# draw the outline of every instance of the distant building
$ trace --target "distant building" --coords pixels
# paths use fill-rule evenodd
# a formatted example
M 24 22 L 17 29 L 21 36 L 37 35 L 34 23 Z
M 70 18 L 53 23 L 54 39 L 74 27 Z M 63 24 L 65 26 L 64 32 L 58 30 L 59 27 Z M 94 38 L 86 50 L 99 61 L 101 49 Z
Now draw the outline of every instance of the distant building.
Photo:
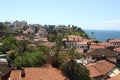
M 119 74 L 120 72 L 119 67 L 118 67 L 114 64 L 106 60 L 102 60 L 94 63 L 91 63 L 86 66 L 90 72 L 90 77 L 94 79 L 95 80 L 105 80 L 109 78 L 111 78 Z M 116 80 L 115 78 L 114 80 Z
M 120 47 L 120 39 L 112 39 L 107 42 L 109 42 L 111 46 Z
M 48 40 L 49 39 L 38 36 L 34 36 L 34 42 L 47 42 Z
M 66 46 L 73 46 L 77 48 L 75 49 L 82 49 L 84 51 L 82 52 L 87 52 L 87 51 L 89 48 L 89 43 L 87 39 L 85 39 L 82 37 L 75 35 L 69 35 L 68 37 L 62 40 L 65 47 Z
M 41 43 L 41 45 L 44 45 L 51 48 L 55 46 L 57 44 L 53 42 L 47 42 L 49 41 Z
M 104 59 L 108 59 L 109 60 L 116 63 L 117 59 L 117 55 L 116 52 L 106 49 L 96 49 L 92 51 L 88 53 L 87 54 L 87 58 L 88 62 L 96 61 Z
M 38 31 L 39 36 L 45 38 L 46 38 L 48 34 L 45 28 L 40 28 Z
M 17 20 L 12 23 L 14 26 L 23 26 L 27 25 L 27 22 L 25 21 L 17 21 Z
M 7 29 L 11 32 L 15 31 L 16 30 L 20 29 L 27 25 L 27 22 L 25 21 L 16 21 L 18 20 L 15 21 L 12 23 L 7 24 Z
M 22 41 L 23 40 L 29 40 L 27 37 L 23 36 L 15 36 L 16 40 Z

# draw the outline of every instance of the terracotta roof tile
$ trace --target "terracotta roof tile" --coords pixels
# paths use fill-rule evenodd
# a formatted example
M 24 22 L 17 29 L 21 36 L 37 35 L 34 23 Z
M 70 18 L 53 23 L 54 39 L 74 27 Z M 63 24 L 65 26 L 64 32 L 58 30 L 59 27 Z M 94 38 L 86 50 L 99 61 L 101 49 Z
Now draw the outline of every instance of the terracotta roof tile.
M 83 42 L 76 42 L 77 45 L 81 45 L 81 44 L 85 45 L 89 42 L 85 41 L 81 41 Z
M 75 35 L 69 35 L 68 37 L 62 40 L 63 41 L 68 41 L 66 40 L 71 41 L 83 41 L 83 37 Z
M 90 49 L 102 49 L 106 47 L 102 45 L 92 44 L 91 46 L 90 44 Z
M 57 69 L 52 67 L 52 66 L 47 64 L 47 65 L 44 66 L 39 68 L 26 68 L 24 69 L 25 73 L 25 77 L 20 77 L 20 80 L 64 80 L 67 78 L 63 76 L 61 72 Z M 15 77 L 15 80 L 18 76 L 19 75 L 13 76 L 11 76 L 15 73 L 11 73 L 10 80 L 14 80 Z
M 90 76 L 93 77 L 97 77 L 98 76 L 107 74 L 108 72 L 116 66 L 115 64 L 111 63 L 110 62 L 105 60 L 100 60 L 102 61 L 98 61 L 98 62 L 87 65 L 87 67 L 90 71 Z
M 10 80 L 20 80 L 21 75 L 20 70 L 13 70 L 10 75 Z
M 120 39 L 112 39 L 110 40 L 108 41 L 110 42 L 120 42 Z
M 30 40 L 24 36 L 16 36 L 14 37 L 18 40 Z
M 103 43 L 97 43 L 102 46 L 106 46 L 106 47 L 111 45 L 109 44 L 111 43 L 105 42 L 101 42 Z
M 90 65 L 86 67 L 89 69 L 90 73 L 90 77 L 94 77 L 101 76 L 103 74 L 93 66 Z
M 67 37 L 72 38 L 83 38 L 81 36 L 75 35 L 70 35 Z
M 98 68 L 99 71 L 104 75 L 108 72 L 113 68 L 115 67 L 115 65 L 105 60 L 101 60 L 103 61 L 99 61 L 94 67 Z
M 44 42 L 43 45 L 50 47 L 52 47 L 56 45 L 54 42 Z

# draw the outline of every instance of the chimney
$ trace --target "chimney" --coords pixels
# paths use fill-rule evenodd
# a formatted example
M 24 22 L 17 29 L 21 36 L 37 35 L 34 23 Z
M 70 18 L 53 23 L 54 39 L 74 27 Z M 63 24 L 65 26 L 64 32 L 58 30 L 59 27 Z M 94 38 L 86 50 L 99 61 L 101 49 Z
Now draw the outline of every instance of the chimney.
M 79 39 L 78 37 L 78 41 L 79 43 Z
M 75 42 L 75 38 L 74 36 L 74 40 Z
M 22 67 L 21 72 L 21 77 L 25 77 L 25 74 L 24 67 Z
M 67 36 L 67 41 L 69 41 L 69 38 Z

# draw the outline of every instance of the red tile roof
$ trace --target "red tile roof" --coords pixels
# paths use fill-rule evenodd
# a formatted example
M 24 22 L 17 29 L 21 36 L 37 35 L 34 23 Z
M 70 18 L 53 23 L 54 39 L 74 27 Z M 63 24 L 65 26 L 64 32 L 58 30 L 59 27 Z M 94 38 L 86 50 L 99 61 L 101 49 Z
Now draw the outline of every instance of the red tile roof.
M 93 66 L 90 66 L 90 65 L 86 67 L 89 69 L 90 73 L 90 77 L 94 78 L 93 77 L 101 76 L 103 74 Z
M 62 74 L 58 69 L 54 68 L 50 65 L 47 64 L 39 68 L 26 68 L 24 69 L 25 73 L 25 77 L 21 77 L 20 75 L 20 79 L 17 78 L 19 78 L 19 74 L 21 74 L 20 70 L 17 71 L 13 70 L 10 75 L 10 80 L 62 80 L 68 79 L 62 75 Z
M 69 35 L 68 37 L 62 40 L 63 41 L 68 41 L 66 40 L 71 41 L 83 41 L 83 37 L 75 35 Z
M 90 49 L 101 49 L 106 48 L 102 45 L 92 44 L 91 46 L 90 44 Z
M 109 47 L 110 45 L 110 43 L 106 42 L 101 42 L 103 43 L 98 43 L 99 45 Z
M 110 42 L 120 42 L 120 39 L 112 39 L 110 40 L 108 41 Z
M 110 47 L 110 43 L 104 42 L 100 43 L 92 44 L 90 46 L 91 49 L 98 49 L 102 48 L 102 49 L 106 47 Z
M 83 38 L 81 36 L 75 35 L 70 35 L 67 37 L 72 38 Z
M 99 61 L 95 63 L 88 64 L 87 67 L 90 71 L 90 77 L 95 77 L 107 74 L 108 72 L 116 66 L 115 64 L 111 63 L 110 62 L 105 60 L 100 60 L 102 61 Z
M 85 41 L 80 41 L 82 42 L 76 42 L 77 45 L 85 45 L 89 42 Z
M 24 36 L 16 36 L 14 37 L 18 40 L 30 40 Z
M 20 70 L 13 70 L 10 75 L 10 80 L 20 80 L 21 76 L 21 74 Z
M 52 47 L 56 45 L 56 43 L 52 42 L 45 42 L 41 45 L 44 45 L 48 47 Z

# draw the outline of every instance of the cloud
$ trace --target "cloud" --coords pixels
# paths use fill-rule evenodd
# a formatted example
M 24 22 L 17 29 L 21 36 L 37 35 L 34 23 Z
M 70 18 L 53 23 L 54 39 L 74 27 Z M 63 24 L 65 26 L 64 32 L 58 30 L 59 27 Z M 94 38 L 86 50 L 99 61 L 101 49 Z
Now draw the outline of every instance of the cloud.
M 82 28 L 86 29 L 90 29 L 103 30 L 120 30 L 120 20 L 106 20 L 108 21 L 103 21 L 99 23 L 98 21 L 98 23 L 94 23 L 90 25 L 84 25 L 84 27 Z
M 120 25 L 120 20 L 109 20 L 105 22 L 108 24 L 119 25 Z
M 97 29 L 108 30 L 120 30 L 120 20 L 108 20 L 101 23 L 100 22 Z

